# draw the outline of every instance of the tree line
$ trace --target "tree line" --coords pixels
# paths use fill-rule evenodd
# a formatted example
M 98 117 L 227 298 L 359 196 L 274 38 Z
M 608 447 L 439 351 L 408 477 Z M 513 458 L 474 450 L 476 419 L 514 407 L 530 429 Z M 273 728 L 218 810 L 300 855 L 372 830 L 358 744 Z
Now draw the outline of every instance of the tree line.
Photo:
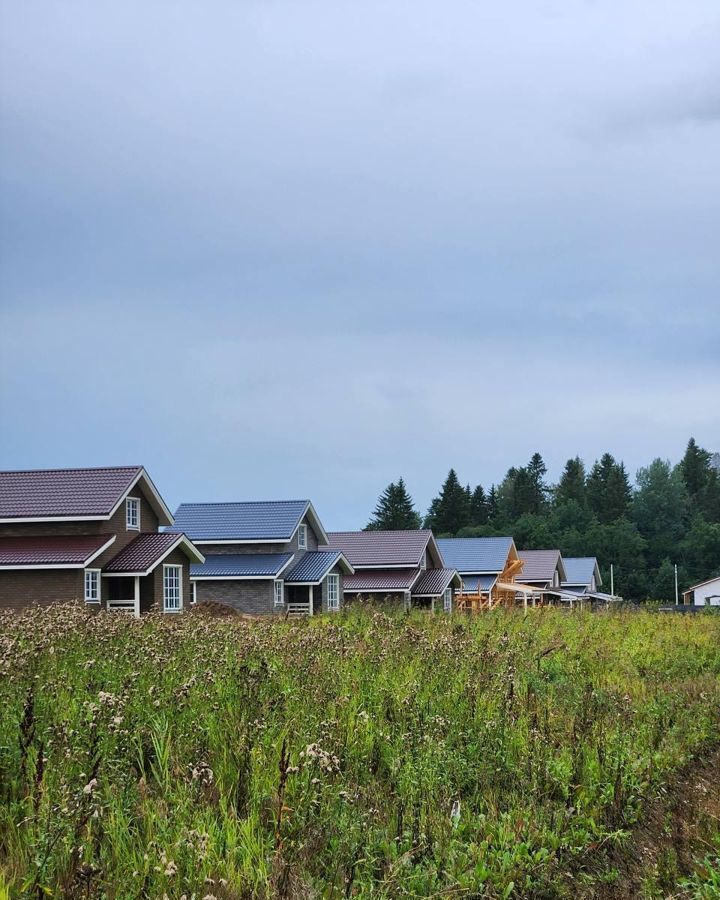
M 609 588 L 609 566 L 614 565 L 615 591 L 628 599 L 674 600 L 674 565 L 678 566 L 679 590 L 720 573 L 720 454 L 712 454 L 690 438 L 683 458 L 676 464 L 657 458 L 638 471 L 633 485 L 623 463 L 607 452 L 588 469 L 578 456 L 568 460 L 557 484 L 549 484 L 543 456 L 536 452 L 525 466 L 511 467 L 501 482 L 485 490 L 481 484 L 464 486 L 452 468 L 424 517 L 419 514 L 402 477 L 382 491 L 367 530 L 431 528 L 437 536 L 478 536 L 513 535 L 518 549 L 559 549 L 564 556 L 597 556 L 605 586 Z

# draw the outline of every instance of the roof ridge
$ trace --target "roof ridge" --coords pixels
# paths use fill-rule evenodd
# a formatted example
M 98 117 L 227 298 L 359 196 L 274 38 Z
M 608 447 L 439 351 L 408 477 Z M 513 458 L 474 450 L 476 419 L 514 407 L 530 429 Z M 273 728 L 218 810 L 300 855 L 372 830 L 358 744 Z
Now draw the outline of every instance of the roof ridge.
M 0 470 L 0 475 L 11 474 L 48 474 L 67 473 L 90 472 L 104 472 L 111 471 L 115 472 L 124 471 L 136 471 L 144 470 L 145 466 L 139 465 L 137 466 L 109 466 L 87 467 L 76 467 L 45 469 L 18 469 Z
M 204 501 L 184 502 L 180 504 L 178 508 L 192 506 L 233 506 L 255 504 L 273 505 L 295 503 L 310 503 L 309 499 L 290 499 L 286 500 L 253 500 L 231 501 Z

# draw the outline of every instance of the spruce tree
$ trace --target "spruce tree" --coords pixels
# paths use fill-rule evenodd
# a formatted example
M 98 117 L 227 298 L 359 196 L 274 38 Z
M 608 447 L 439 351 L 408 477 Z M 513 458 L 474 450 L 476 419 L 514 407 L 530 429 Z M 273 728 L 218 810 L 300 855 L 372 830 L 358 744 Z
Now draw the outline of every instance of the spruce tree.
M 425 523 L 441 534 L 456 534 L 461 528 L 466 527 L 469 523 L 470 506 L 466 489 L 460 484 L 455 470 L 451 469 L 442 487 L 440 494 L 432 503 Z
M 526 468 L 530 485 L 530 509 L 525 510 L 539 515 L 546 508 L 549 491 L 548 487 L 545 481 L 545 476 L 547 473 L 547 468 L 540 453 L 536 452 L 532 457 Z
M 372 518 L 365 530 L 412 530 L 420 527 L 420 516 L 416 511 L 402 476 L 396 484 L 392 483 L 384 490 L 380 496 Z
M 567 460 L 563 473 L 555 490 L 554 498 L 556 507 L 571 500 L 577 502 L 580 506 L 584 507 L 587 501 L 586 494 L 586 476 L 585 467 L 579 456 Z
M 698 446 L 695 439 L 691 437 L 680 465 L 683 476 L 691 502 L 697 499 L 705 487 L 710 469 L 710 462 L 711 454 L 706 450 Z
M 477 485 L 471 496 L 470 505 L 470 524 L 474 526 L 485 525 L 488 520 L 488 501 L 481 485 Z

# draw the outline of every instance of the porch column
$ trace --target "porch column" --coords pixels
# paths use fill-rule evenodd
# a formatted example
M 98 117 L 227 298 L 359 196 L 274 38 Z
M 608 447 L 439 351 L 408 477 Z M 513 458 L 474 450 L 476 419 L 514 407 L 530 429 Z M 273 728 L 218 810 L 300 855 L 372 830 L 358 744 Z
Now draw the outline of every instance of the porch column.
M 134 615 L 137 619 L 140 617 L 140 580 L 139 576 L 134 576 Z
M 523 593 L 523 607 L 526 612 L 527 609 L 527 594 L 524 590 Z
M 314 586 L 309 584 L 309 614 L 310 616 L 314 615 Z

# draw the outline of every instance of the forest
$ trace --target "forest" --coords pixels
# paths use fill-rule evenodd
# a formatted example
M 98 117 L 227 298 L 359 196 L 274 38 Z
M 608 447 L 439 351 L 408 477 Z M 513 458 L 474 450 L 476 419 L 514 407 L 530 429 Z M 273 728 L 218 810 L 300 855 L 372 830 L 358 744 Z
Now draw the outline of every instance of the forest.
M 465 537 L 512 535 L 518 549 L 559 548 L 564 556 L 597 556 L 604 585 L 609 588 L 610 564 L 613 568 L 615 592 L 629 600 L 675 600 L 675 568 L 677 564 L 679 590 L 720 573 L 720 454 L 709 452 L 691 437 L 682 458 L 676 463 L 658 458 L 638 470 L 633 482 L 623 463 L 607 451 L 588 468 L 580 457 L 569 458 L 556 485 L 548 482 L 546 465 L 540 453 L 533 454 L 527 465 L 510 467 L 501 483 L 486 487 L 462 483 L 455 469 L 451 469 L 424 517 L 418 512 L 402 476 L 382 492 L 367 529 L 432 528 L 436 535 Z

